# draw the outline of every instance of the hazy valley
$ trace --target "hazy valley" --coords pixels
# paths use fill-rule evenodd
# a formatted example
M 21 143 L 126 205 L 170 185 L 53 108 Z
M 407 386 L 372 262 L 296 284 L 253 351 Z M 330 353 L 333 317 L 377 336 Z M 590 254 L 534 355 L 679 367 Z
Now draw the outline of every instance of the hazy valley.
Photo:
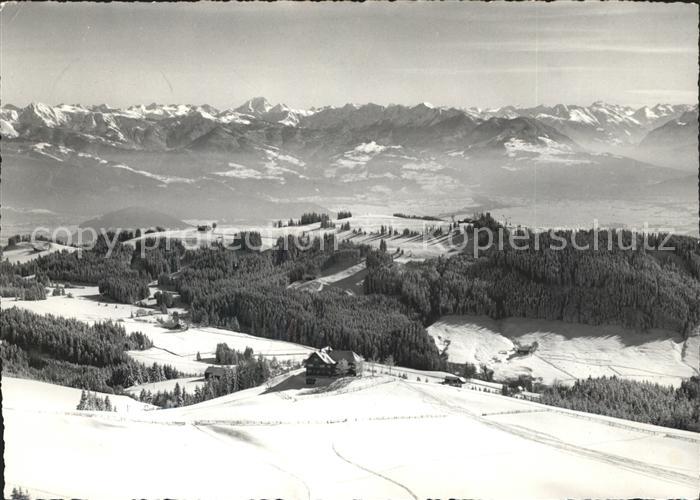
M 696 498 L 700 489 L 700 259 L 698 123 L 698 4 L 675 2 L 374 2 L 186 2 L 172 3 L 6 2 L 1 5 L 0 178 L 0 349 L 3 437 L 3 499 L 346 500 L 656 498 Z
M 697 107 L 661 105 L 636 109 L 599 103 L 586 107 L 561 105 L 526 109 L 506 107 L 493 110 L 438 108 L 423 103 L 416 106 L 350 105 L 298 111 L 256 97 L 238 108 L 219 111 L 207 105 L 150 105 L 118 109 L 102 106 L 32 104 L 24 108 L 2 107 L 4 178 L 14 189 L 4 190 L 3 219 L 7 227 L 24 227 L 35 222 L 77 221 L 125 207 L 147 205 L 185 220 L 208 218 L 230 223 L 260 223 L 284 215 L 297 216 L 306 211 L 348 207 L 364 213 L 389 213 L 413 210 L 434 215 L 470 215 L 483 209 L 515 223 L 531 226 L 591 226 L 594 218 L 611 227 L 640 227 L 643 222 L 697 235 L 693 206 L 695 199 L 694 179 L 697 168 Z M 568 223 L 558 217 L 564 210 L 569 215 Z

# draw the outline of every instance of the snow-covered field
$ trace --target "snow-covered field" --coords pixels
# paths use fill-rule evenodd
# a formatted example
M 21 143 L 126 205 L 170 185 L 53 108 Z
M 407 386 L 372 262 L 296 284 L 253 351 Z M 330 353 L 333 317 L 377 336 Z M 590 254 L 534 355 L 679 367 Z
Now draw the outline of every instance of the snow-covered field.
M 51 314 L 68 318 L 73 318 L 91 324 L 98 321 L 129 319 L 132 313 L 135 317 L 141 308 L 135 305 L 107 302 L 99 295 L 98 286 L 87 286 L 78 288 L 65 288 L 65 296 L 52 296 L 50 290 L 47 294 L 47 300 L 29 301 L 20 300 L 13 298 L 4 298 L 0 304 L 0 308 L 4 310 L 15 306 L 39 314 Z
M 461 363 L 485 364 L 494 370 L 496 378 L 517 377 L 520 373 L 542 378 L 545 383 L 561 382 L 566 383 L 586 377 L 613 376 L 679 386 L 683 379 L 700 373 L 697 356 L 700 349 L 700 335 L 691 336 L 686 341 L 678 334 L 667 331 L 654 330 L 647 332 L 639 332 L 615 326 L 592 326 L 554 321 L 514 318 L 496 321 L 486 317 L 455 316 L 443 318 L 429 327 L 428 331 L 440 349 L 446 349 L 450 361 Z M 539 347 L 533 354 L 508 359 L 514 348 L 514 340 L 528 346 L 536 341 Z
M 169 365 L 174 368 L 187 375 L 198 376 L 200 377 L 204 375 L 206 368 L 211 365 L 206 363 L 197 361 L 188 357 L 182 357 L 157 347 L 153 347 L 142 351 L 136 350 L 127 352 L 131 358 L 148 366 L 154 363 L 161 365 Z
M 146 238 L 168 238 L 182 241 L 185 245 L 193 248 L 211 245 L 214 241 L 230 244 L 240 231 L 258 231 L 261 235 L 263 249 L 273 248 L 278 238 L 289 234 L 296 235 L 306 233 L 312 236 L 319 236 L 326 233 L 336 232 L 338 240 L 348 240 L 357 244 L 367 244 L 378 248 L 382 238 L 386 239 L 388 251 L 394 253 L 398 247 L 404 251 L 404 256 L 398 259 L 399 261 L 420 260 L 447 254 L 453 251 L 447 237 L 433 238 L 394 236 L 380 236 L 380 227 L 396 229 L 400 234 L 405 228 L 422 234 L 426 229 L 442 227 L 445 231 L 449 225 L 449 221 L 429 221 L 373 214 L 371 215 L 359 215 L 344 219 L 332 221 L 336 224 L 336 229 L 320 229 L 320 223 L 297 226 L 277 228 L 271 224 L 264 226 L 219 226 L 212 230 L 200 232 L 195 228 L 167 231 L 145 235 L 128 241 L 132 246 L 138 240 Z M 350 222 L 351 231 L 340 231 L 340 225 Z M 363 230 L 367 235 L 354 235 L 352 229 Z
M 287 499 L 404 498 L 431 498 L 694 497 L 700 486 L 700 435 L 552 408 L 525 401 L 429 383 L 404 381 L 389 376 L 342 381 L 322 390 L 290 384 L 271 389 L 255 388 L 185 408 L 112 414 L 93 412 L 38 412 L 16 406 L 2 408 L 5 421 L 6 495 L 14 485 L 24 487 L 36 496 L 96 498 L 283 498 Z M 122 470 L 126 478 L 115 481 L 115 471 Z
M 172 392 L 177 384 L 191 394 L 194 393 L 195 388 L 205 385 L 205 379 L 200 376 L 198 377 L 190 377 L 166 380 L 158 382 L 146 383 L 132 386 L 126 389 L 125 392 L 138 397 L 142 390 L 150 391 L 152 393 L 156 393 L 161 391 Z
M 317 292 L 322 291 L 325 286 L 344 280 L 356 275 L 366 269 L 366 262 L 362 262 L 332 274 L 308 281 L 301 281 L 295 282 L 289 285 L 289 288 Z
M 2 385 L 3 409 L 44 412 L 73 412 L 81 399 L 81 390 L 32 380 L 2 376 Z M 96 393 L 100 397 L 109 396 L 111 404 L 117 412 L 132 412 L 155 408 L 154 406 L 136 401 L 130 397 L 111 394 Z
M 426 236 L 406 237 L 401 235 L 388 237 L 388 236 L 382 237 L 376 234 L 358 235 L 353 235 L 351 231 L 347 232 L 339 233 L 339 238 L 346 239 L 355 244 L 360 245 L 366 244 L 378 249 L 383 238 L 387 246 L 387 253 L 394 255 L 399 251 L 403 251 L 403 255 L 395 256 L 394 261 L 401 263 L 412 261 L 422 261 L 428 259 L 457 253 L 462 247 L 457 243 L 451 244 L 450 238 L 446 236 L 435 238 Z
M 27 242 L 22 242 L 12 249 L 3 251 L 2 259 L 7 260 L 13 264 L 22 264 L 54 252 L 64 251 L 73 252 L 78 248 L 51 242 L 38 241 L 33 245 Z
M 339 221 L 340 223 L 349 222 L 352 230 L 338 233 L 338 238 L 342 240 L 347 239 L 355 244 L 365 244 L 378 248 L 382 239 L 386 242 L 388 252 L 393 254 L 398 250 L 403 250 L 404 255 L 396 258 L 396 262 L 405 262 L 413 260 L 423 260 L 453 253 L 455 245 L 446 236 L 435 238 L 423 236 L 424 231 L 440 227 L 446 231 L 449 226 L 449 221 L 430 221 L 397 217 L 385 215 L 358 215 Z M 381 226 L 399 231 L 399 236 L 380 236 Z M 416 237 L 405 237 L 401 234 L 404 229 L 422 234 Z M 369 233 L 366 235 L 355 235 L 351 232 L 354 228 Z
M 342 379 L 326 387 L 307 386 L 300 370 L 265 385 L 187 407 L 158 411 L 124 396 L 109 396 L 118 413 L 76 411 L 80 390 L 3 376 L 3 414 L 5 426 L 5 496 L 15 485 L 29 490 L 34 497 L 89 498 L 283 498 L 287 499 L 430 498 L 694 497 L 700 487 L 700 435 L 692 433 L 571 411 L 487 393 L 441 385 L 445 373 L 384 366 L 366 363 L 363 378 Z M 499 378 L 528 372 L 549 382 L 601 375 L 615 375 L 677 385 L 681 378 L 697 374 L 700 333 L 684 341 L 668 332 L 639 333 L 613 327 L 594 327 L 539 320 L 450 317 L 433 324 L 428 330 L 452 361 L 491 365 Z M 170 364 L 194 377 L 132 387 L 130 392 L 172 390 L 176 382 L 192 393 L 208 364 L 196 361 L 197 354 L 211 362 L 218 342 L 239 350 L 251 347 L 257 355 L 301 362 L 313 350 L 308 347 L 210 327 L 176 331 L 164 329 L 157 322 L 158 314 L 137 317 L 138 306 L 102 302 L 95 287 L 69 289 L 73 297 L 60 296 L 41 301 L 2 300 L 2 310 L 15 306 L 41 314 L 49 313 L 92 323 L 110 319 L 123 325 L 127 332 L 140 331 L 152 338 L 155 348 L 130 353 L 136 360 Z M 352 278 L 363 271 L 362 263 L 317 280 L 321 287 Z M 507 360 L 515 341 L 540 343 L 534 355 Z M 405 237 L 387 239 L 390 252 L 399 245 L 408 254 Z M 435 248 L 406 258 L 427 258 Z M 377 246 L 379 237 L 356 237 Z
M 226 343 L 230 348 L 242 351 L 251 346 L 255 354 L 284 361 L 300 362 L 312 352 L 312 348 L 288 342 L 262 338 L 238 332 L 210 327 L 192 327 L 184 331 L 164 329 L 156 320 L 164 315 L 154 314 L 138 317 L 138 313 L 145 310 L 137 306 L 125 304 L 105 303 L 99 296 L 97 287 L 88 287 L 67 289 L 74 297 L 48 295 L 47 300 L 31 301 L 4 299 L 0 304 L 0 309 L 4 310 L 15 306 L 38 314 L 51 314 L 68 318 L 72 318 L 92 324 L 97 321 L 113 320 L 124 327 L 127 333 L 139 331 L 147 335 L 154 342 L 154 347 L 143 351 L 130 351 L 129 353 L 134 359 L 149 364 L 156 362 L 160 364 L 168 364 L 188 374 L 201 375 L 209 364 L 195 360 L 199 351 L 202 360 L 212 362 L 217 344 Z
M 127 241 L 127 244 L 133 245 L 140 240 L 155 238 L 161 238 L 181 241 L 187 247 L 191 248 L 206 247 L 216 242 L 220 242 L 228 245 L 232 244 L 235 237 L 242 231 L 256 231 L 261 234 L 262 246 L 263 250 L 271 248 L 276 244 L 278 238 L 289 234 L 294 235 L 299 235 L 306 232 L 315 235 L 336 231 L 333 229 L 320 229 L 320 223 L 311 224 L 303 226 L 297 226 L 278 228 L 267 225 L 258 225 L 218 226 L 207 231 L 199 231 L 195 228 L 184 229 L 150 233 Z

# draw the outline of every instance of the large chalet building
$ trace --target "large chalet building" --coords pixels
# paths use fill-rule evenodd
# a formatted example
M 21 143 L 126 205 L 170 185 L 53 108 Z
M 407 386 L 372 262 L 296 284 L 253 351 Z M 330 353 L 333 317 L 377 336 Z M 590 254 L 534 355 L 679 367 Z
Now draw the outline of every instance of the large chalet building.
M 363 366 L 363 358 L 354 352 L 346 350 L 333 350 L 329 346 L 313 353 L 303 362 L 306 369 L 307 382 L 312 383 L 316 377 L 334 377 L 350 375 L 355 376 L 361 375 Z

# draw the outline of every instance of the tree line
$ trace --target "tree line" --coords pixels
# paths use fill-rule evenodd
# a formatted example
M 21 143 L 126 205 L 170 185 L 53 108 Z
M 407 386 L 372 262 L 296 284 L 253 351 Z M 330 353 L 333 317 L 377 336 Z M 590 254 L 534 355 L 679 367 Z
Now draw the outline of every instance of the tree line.
M 447 314 L 487 315 L 495 319 L 510 317 L 526 317 L 592 324 L 616 324 L 635 329 L 663 328 L 687 334 L 700 323 L 700 283 L 694 274 L 693 267 L 700 257 L 696 244 L 692 246 L 692 239 L 676 238 L 680 243 L 675 251 L 660 250 L 628 249 L 632 234 L 627 232 L 598 235 L 599 250 L 591 249 L 595 237 L 592 231 L 561 231 L 553 234 L 569 239 L 575 238 L 579 245 L 591 244 L 590 250 L 577 250 L 571 246 L 561 249 L 552 249 L 552 238 L 546 233 L 539 236 L 539 248 L 535 247 L 534 235 L 530 235 L 530 241 L 517 243 L 528 248 L 520 251 L 505 243 L 501 250 L 495 244 L 477 258 L 465 253 L 449 258 L 442 257 L 404 266 L 394 265 L 388 257 L 367 259 L 368 275 L 364 282 L 364 293 L 390 295 L 418 313 L 426 325 Z
M 153 382 L 182 377 L 182 373 L 168 365 L 153 364 L 149 367 L 128 357 L 127 350 L 141 350 L 153 347 L 150 339 L 139 331 L 127 335 L 122 325 L 108 321 L 91 325 L 72 319 L 68 319 L 47 315 L 43 316 L 12 307 L 4 311 L 0 318 L 0 357 L 3 363 L 3 373 L 100 392 L 119 392 L 124 388 L 139 383 Z
M 330 221 L 330 215 L 323 213 L 310 212 L 302 214 L 299 220 L 290 219 L 287 225 L 291 227 L 292 226 L 303 226 L 311 224 L 320 222 L 323 228 L 324 221 L 327 225 Z
M 683 381 L 678 389 L 652 383 L 627 380 L 612 377 L 590 378 L 583 380 L 577 380 L 571 387 L 559 386 L 545 388 L 541 394 L 541 402 L 549 405 L 668 427 L 700 432 L 700 377 L 695 376 Z
M 0 270 L 0 293 L 4 293 L 8 296 L 18 296 L 44 298 L 42 288 L 37 284 L 58 281 L 98 285 L 100 293 L 118 302 L 131 303 L 149 297 L 148 283 L 162 274 L 170 274 L 178 271 L 185 251 L 180 241 L 149 238 L 137 241 L 134 248 L 127 244 L 122 244 L 119 238 L 133 236 L 132 232 L 122 232 L 117 235 L 111 233 L 99 236 L 93 248 L 85 249 L 70 253 L 65 251 L 52 253 L 23 264 L 2 263 Z M 111 251 L 107 239 L 115 242 Z M 33 274 L 35 279 L 25 279 Z
M 442 221 L 442 219 L 438 217 L 426 215 L 421 216 L 417 215 L 411 215 L 403 213 L 394 213 L 393 216 L 398 218 L 413 219 L 431 221 Z
M 47 297 L 45 288 L 48 278 L 42 274 L 38 276 L 32 277 L 27 276 L 23 277 L 17 274 L 15 267 L 6 261 L 0 262 L 0 297 L 15 297 L 21 300 L 43 300 Z
M 117 410 L 112 405 L 108 395 L 106 394 L 104 398 L 90 391 L 82 390 L 80 400 L 75 410 L 110 411 L 111 412 Z
M 331 346 L 335 348 L 353 350 L 368 358 L 383 359 L 391 354 L 403 366 L 427 369 L 438 369 L 444 365 L 437 348 L 414 313 L 393 298 L 381 296 L 350 296 L 339 290 L 328 289 L 319 295 L 287 288 L 289 284 L 310 269 L 314 270 L 340 262 L 352 261 L 369 251 L 367 247 L 358 248 L 346 243 L 337 245 L 342 255 L 334 257 L 333 235 L 326 235 L 327 240 L 313 239 L 301 246 L 280 240 L 274 250 L 258 254 L 240 254 L 215 247 L 188 252 L 184 256 L 187 264 L 177 278 L 161 277 L 163 283 L 174 287 L 180 294 L 182 301 L 189 306 L 192 322 L 230 328 L 234 321 L 245 331 L 258 336 L 289 341 L 317 347 Z
M 268 379 L 281 371 L 281 365 L 275 360 L 270 361 L 260 356 L 254 358 L 252 349 L 248 348 L 243 352 L 230 349 L 227 344 L 218 344 L 217 349 L 217 364 L 221 361 L 235 361 L 235 366 L 223 368 L 220 376 L 208 378 L 202 387 L 196 386 L 193 392 L 189 393 L 177 383 L 172 391 L 159 391 L 155 393 L 144 389 L 139 395 L 139 401 L 165 408 L 180 407 L 198 403 L 264 384 Z

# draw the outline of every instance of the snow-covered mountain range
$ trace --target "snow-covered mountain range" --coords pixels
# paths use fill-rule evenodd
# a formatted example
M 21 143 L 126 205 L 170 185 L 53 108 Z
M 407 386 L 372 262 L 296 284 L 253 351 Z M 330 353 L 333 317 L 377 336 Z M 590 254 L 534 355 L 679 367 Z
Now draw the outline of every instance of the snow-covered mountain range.
M 697 111 L 697 106 L 660 104 L 638 108 L 596 102 L 589 106 L 562 105 L 519 108 L 511 106 L 495 109 L 479 109 L 439 108 L 423 102 L 415 106 L 366 104 L 305 110 L 293 109 L 283 104 L 272 105 L 264 97 L 256 97 L 233 109 L 220 110 L 208 105 L 141 105 L 120 109 L 102 105 L 87 106 L 62 104 L 55 107 L 35 102 L 23 108 L 4 106 L 0 115 L 3 137 L 9 139 L 31 139 L 44 129 L 61 130 L 68 134 L 75 134 L 88 141 L 123 148 L 171 148 L 186 147 L 216 127 L 234 128 L 248 133 L 265 128 L 284 128 L 313 130 L 410 129 L 425 128 L 428 132 L 445 134 L 469 131 L 492 118 L 514 119 L 520 117 L 530 118 L 549 126 L 582 146 L 597 150 L 640 143 L 650 131 L 693 110 Z
M 690 170 L 697 169 L 697 105 L 659 105 L 637 109 L 597 102 L 589 106 L 558 105 L 529 108 L 505 107 L 497 109 L 445 108 L 423 103 L 414 106 L 365 104 L 299 110 L 258 97 L 235 108 L 220 110 L 208 105 L 154 104 L 115 108 L 105 105 L 48 105 L 35 102 L 23 108 L 5 104 L 0 111 L 0 123 L 3 142 L 3 171 L 4 201 L 13 207 L 30 209 L 41 199 L 47 210 L 85 210 L 86 216 L 131 205 L 143 205 L 145 196 L 160 210 L 174 210 L 177 217 L 208 216 L 226 210 L 263 216 L 273 212 L 269 202 L 284 204 L 292 212 L 334 203 L 327 200 L 360 199 L 376 205 L 391 192 L 392 198 L 410 200 L 433 195 L 459 199 L 467 187 L 483 196 L 517 196 L 533 182 L 533 172 L 537 172 L 535 189 L 543 196 L 577 197 L 590 195 L 584 186 L 595 184 L 596 193 L 622 193 L 685 175 L 657 165 Z

